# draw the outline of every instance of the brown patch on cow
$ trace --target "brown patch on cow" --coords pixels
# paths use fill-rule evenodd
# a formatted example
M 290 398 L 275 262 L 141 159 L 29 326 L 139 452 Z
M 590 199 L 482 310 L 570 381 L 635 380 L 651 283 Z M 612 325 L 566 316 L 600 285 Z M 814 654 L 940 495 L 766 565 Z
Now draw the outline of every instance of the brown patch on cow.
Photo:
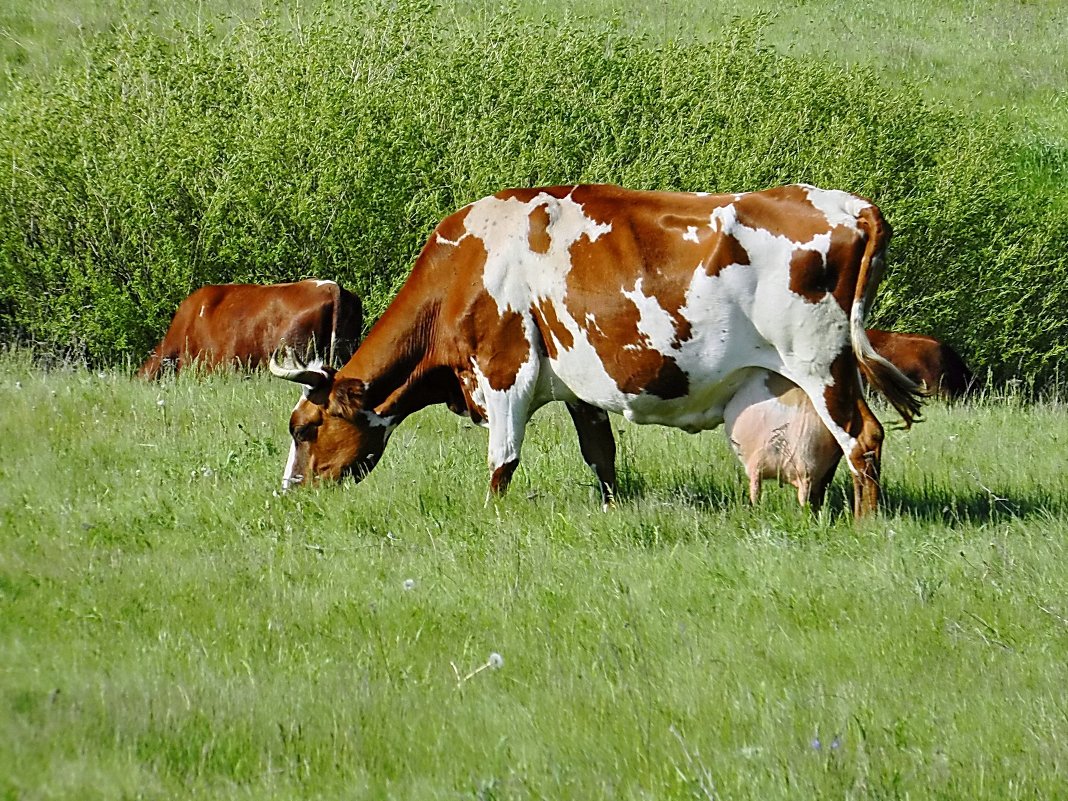
M 690 328 L 679 311 L 685 302 L 685 288 L 689 282 L 679 281 L 675 265 L 671 263 L 664 264 L 662 269 L 652 269 L 645 260 L 640 225 L 627 227 L 618 226 L 593 242 L 583 236 L 571 246 L 572 267 L 567 278 L 566 308 L 571 317 L 583 328 L 600 361 L 621 392 L 634 395 L 646 392 L 666 398 L 679 397 L 688 390 L 688 378 L 678 367 L 672 354 L 665 354 L 651 347 L 646 335 L 640 329 L 639 307 L 622 293 L 634 291 L 640 277 L 642 293 L 654 298 L 676 320 L 676 338 L 690 336 Z
M 517 312 L 509 310 L 492 322 L 484 330 L 493 332 L 487 341 L 492 345 L 483 346 L 476 358 L 491 387 L 495 390 L 503 391 L 511 388 L 515 382 L 520 367 L 530 359 L 531 350 L 522 316 Z M 496 308 L 495 302 L 487 296 L 491 304 Z
M 833 294 L 840 307 L 849 315 L 854 299 L 854 290 L 857 279 L 857 275 L 864 253 L 867 242 L 866 237 L 844 226 L 838 226 L 833 229 L 825 267 L 823 272 L 825 291 Z
M 702 262 L 706 274 L 711 277 L 718 275 L 722 269 L 735 264 L 747 266 L 751 264 L 748 252 L 735 236 L 730 233 L 719 231 L 711 242 L 711 247 Z
M 664 357 L 659 370 L 656 375 L 645 387 L 646 392 L 666 400 L 683 397 L 689 393 L 689 377 L 678 365 L 675 359 L 671 357 Z
M 857 401 L 861 395 L 856 359 L 849 345 L 836 356 L 831 365 L 830 370 L 832 382 L 824 388 L 824 401 L 830 416 L 852 436 L 858 437 L 863 423 Z
M 743 194 L 734 204 L 739 222 L 749 228 L 761 229 L 776 236 L 782 236 L 799 243 L 811 242 L 816 235 L 829 233 L 831 228 L 824 213 L 810 203 L 805 188 L 797 186 L 785 186 L 763 192 Z
M 801 249 L 795 249 L 791 258 L 789 266 L 790 279 L 789 284 L 789 289 L 809 303 L 816 304 L 827 294 L 826 265 L 822 254 L 816 251 Z
M 700 196 L 678 193 L 625 192 L 617 187 L 581 187 L 574 192 L 573 199 L 581 204 L 587 217 L 601 224 L 612 223 L 612 231 L 593 242 L 582 236 L 571 248 L 573 269 L 568 279 L 568 309 L 578 308 L 572 297 L 572 292 L 603 285 L 605 265 L 610 263 L 617 274 L 607 279 L 610 285 L 624 291 L 635 291 L 640 281 L 640 292 L 651 298 L 672 318 L 675 334 L 673 345 L 676 349 L 692 337 L 690 322 L 682 315 L 691 274 L 704 261 L 710 242 L 708 223 L 712 210 L 731 201 L 729 196 Z M 698 229 L 698 243 L 683 238 L 690 227 Z M 584 325 L 586 309 L 580 309 L 582 315 L 573 317 Z M 601 310 L 592 310 L 599 322 L 606 316 Z
M 551 237 L 548 230 L 549 222 L 549 215 L 546 205 L 539 205 L 530 211 L 528 218 L 528 246 L 533 253 L 544 254 L 549 251 L 551 244 Z
M 435 229 L 438 238 L 441 244 L 445 244 L 456 243 L 463 237 L 466 232 L 465 220 L 472 207 L 467 206 L 442 220 Z M 434 244 L 434 238 L 432 238 L 430 243 Z
M 532 310 L 542 336 L 548 355 L 553 359 L 557 359 L 559 352 L 558 347 L 568 351 L 574 346 L 574 339 L 571 333 L 560 321 L 554 305 L 549 299 L 543 298 L 534 305 Z

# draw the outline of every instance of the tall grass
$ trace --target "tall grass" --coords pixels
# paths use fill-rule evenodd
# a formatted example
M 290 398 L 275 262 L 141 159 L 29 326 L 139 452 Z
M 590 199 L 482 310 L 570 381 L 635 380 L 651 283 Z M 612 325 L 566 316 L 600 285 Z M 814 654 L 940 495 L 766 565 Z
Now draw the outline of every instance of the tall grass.
M 0 572 L 0 797 L 48 799 L 175 798 L 663 799 L 894 798 L 1058 798 L 1068 791 L 1063 725 L 1068 583 L 1068 471 L 1064 452 L 1047 444 L 1068 435 L 1066 408 L 996 399 L 950 411 L 934 406 L 921 426 L 888 435 L 885 460 L 886 510 L 880 518 L 854 528 L 841 475 L 820 518 L 797 510 L 793 490 L 768 487 L 760 510 L 748 509 L 742 476 L 722 437 L 618 423 L 625 495 L 605 514 L 565 413 L 554 404 L 535 418 L 510 495 L 486 506 L 485 432 L 441 411 L 428 410 L 404 422 L 376 471 L 363 483 L 276 495 L 287 446 L 285 416 L 296 391 L 283 381 L 225 376 L 148 385 L 122 371 L 40 370 L 25 353 L 1 356 Z M 479 671 L 495 652 L 504 664 Z
M 1064 354 L 1068 219 L 1020 184 L 1016 133 L 990 117 L 968 115 L 928 104 L 914 85 L 886 86 L 870 72 L 783 57 L 764 44 L 760 23 L 741 23 L 709 41 L 656 42 L 608 23 L 569 19 L 553 24 L 524 21 L 506 12 L 475 20 L 404 0 L 328 6 L 300 20 L 275 17 L 159 32 L 131 20 L 98 42 L 83 67 L 17 81 L 0 109 L 0 319 L 6 331 L 57 348 L 76 346 L 97 364 L 143 355 L 160 335 L 179 299 L 201 283 L 239 280 L 270 281 L 313 275 L 336 278 L 362 294 L 373 320 L 403 280 L 413 256 L 437 219 L 466 202 L 505 186 L 602 180 L 649 188 L 733 191 L 798 180 L 848 189 L 870 196 L 884 208 L 897 232 L 877 323 L 939 334 L 954 343 L 979 370 L 1040 384 L 1054 377 Z

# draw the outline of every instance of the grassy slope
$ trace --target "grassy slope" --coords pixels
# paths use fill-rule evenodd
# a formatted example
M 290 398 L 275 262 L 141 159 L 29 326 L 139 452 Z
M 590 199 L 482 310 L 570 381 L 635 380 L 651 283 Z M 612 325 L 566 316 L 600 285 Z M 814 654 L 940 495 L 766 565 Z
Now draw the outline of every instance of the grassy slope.
M 484 433 L 445 413 L 423 412 L 399 428 L 381 467 L 362 485 L 274 495 L 287 445 L 283 418 L 294 388 L 263 377 L 146 386 L 114 373 L 34 373 L 20 354 L 0 361 L 0 433 L 6 452 L 0 471 L 0 708 L 0 796 L 40 798 L 172 797 L 199 792 L 203 797 L 596 798 L 974 797 L 1059 797 L 1068 792 L 1063 683 L 1068 651 L 1068 472 L 1063 449 L 1047 446 L 1068 436 L 1065 408 L 995 402 L 951 412 L 937 407 L 911 434 L 891 433 L 886 464 L 888 514 L 857 529 L 838 512 L 813 520 L 794 508 L 790 490 L 770 491 L 760 511 L 745 508 L 743 481 L 718 432 L 693 437 L 665 429 L 623 426 L 620 440 L 627 499 L 602 514 L 561 410 L 542 411 L 530 433 L 513 493 L 485 507 Z M 463 682 L 493 651 L 505 661 Z

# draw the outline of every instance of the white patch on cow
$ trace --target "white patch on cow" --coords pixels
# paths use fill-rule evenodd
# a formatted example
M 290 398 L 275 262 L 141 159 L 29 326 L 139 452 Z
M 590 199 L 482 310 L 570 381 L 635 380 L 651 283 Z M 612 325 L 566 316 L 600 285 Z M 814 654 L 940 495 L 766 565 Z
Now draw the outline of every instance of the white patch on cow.
M 699 239 L 697 233 L 697 228 L 694 226 L 687 226 L 687 230 L 682 238 L 687 241 L 698 243 Z
M 300 483 L 303 479 L 303 475 L 296 475 L 295 472 L 297 457 L 297 443 L 291 436 L 291 445 L 282 480 L 282 487 L 283 491 L 288 490 L 292 485 Z M 310 391 L 308 386 L 303 387 L 302 396 L 294 407 L 293 411 L 294 413 L 302 401 L 307 398 Z
M 450 240 L 438 233 L 435 234 L 436 241 L 441 244 L 457 247 L 469 234 L 466 232 L 456 240 Z
M 473 204 L 465 220 L 466 231 L 481 240 L 487 253 L 483 276 L 485 288 L 496 302 L 500 313 L 511 310 L 526 314 L 533 299 L 545 298 L 562 299 L 565 293 L 566 276 L 570 269 L 570 247 L 584 236 L 592 242 L 613 229 L 610 223 L 600 223 L 585 216 L 582 206 L 569 196 L 559 200 L 545 192 L 524 203 L 516 198 L 502 200 L 492 195 Z M 544 206 L 548 214 L 549 250 L 545 253 L 533 252 L 529 246 L 529 215 L 538 206 Z
M 666 354 L 671 352 L 673 343 L 676 337 L 675 320 L 661 307 L 657 298 L 644 294 L 642 290 L 642 279 L 638 278 L 634 290 L 623 292 L 623 295 L 633 302 L 639 312 L 638 330 L 644 339 L 644 343 L 634 343 L 625 347 L 647 347 Z
M 519 369 L 512 386 L 505 390 L 494 390 L 473 357 L 471 361 L 479 388 L 475 401 L 486 411 L 489 432 L 488 460 L 491 470 L 519 459 L 526 426 L 531 412 L 531 404 L 538 379 L 539 359 L 533 354 Z
M 206 304 L 203 304 L 200 308 L 199 314 L 198 316 L 202 318 L 205 316 Z
M 293 485 L 301 482 L 304 476 L 294 475 L 297 456 L 297 446 L 296 441 L 291 439 L 291 445 L 282 480 L 282 487 L 283 491 L 287 490 Z
M 857 215 L 864 209 L 871 205 L 855 195 L 839 190 L 830 190 L 822 189 L 809 185 L 800 185 L 805 189 L 808 200 L 817 209 L 823 213 L 830 226 L 844 226 L 852 230 L 857 230 Z
M 361 413 L 368 426 L 375 428 L 387 428 L 389 434 L 396 428 L 397 424 L 394 416 L 380 416 L 372 410 L 363 410 Z
M 737 210 L 733 204 L 727 204 L 713 210 L 709 217 L 709 227 L 717 231 L 730 231 L 737 225 Z
M 327 279 L 314 279 L 314 282 L 317 287 L 321 287 L 325 285 L 336 285 L 335 281 Z

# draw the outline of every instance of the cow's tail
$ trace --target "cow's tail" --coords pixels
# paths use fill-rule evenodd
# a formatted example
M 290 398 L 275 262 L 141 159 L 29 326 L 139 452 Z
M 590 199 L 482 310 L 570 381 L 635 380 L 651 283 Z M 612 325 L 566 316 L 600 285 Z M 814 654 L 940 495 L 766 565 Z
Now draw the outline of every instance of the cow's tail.
M 852 348 L 860 371 L 869 384 L 887 398 L 901 416 L 907 428 L 918 418 L 925 393 L 921 386 L 909 378 L 892 363 L 877 353 L 867 337 L 865 326 L 867 313 L 885 268 L 885 252 L 892 233 L 889 225 L 875 205 L 868 205 L 858 214 L 858 225 L 867 235 L 850 316 L 850 332 Z

